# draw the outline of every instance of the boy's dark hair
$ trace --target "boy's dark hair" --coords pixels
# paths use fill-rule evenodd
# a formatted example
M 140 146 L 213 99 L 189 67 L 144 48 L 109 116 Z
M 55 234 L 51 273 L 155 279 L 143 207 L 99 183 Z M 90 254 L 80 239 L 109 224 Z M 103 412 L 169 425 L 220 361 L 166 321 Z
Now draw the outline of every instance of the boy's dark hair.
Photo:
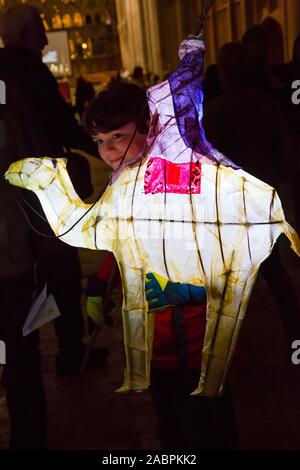
M 86 129 L 92 136 L 100 132 L 107 133 L 119 128 L 131 122 L 137 123 L 137 130 L 143 134 L 148 134 L 148 122 L 150 114 L 147 99 L 146 91 L 137 85 L 129 83 L 120 83 L 109 88 L 99 93 L 97 97 L 91 102 L 87 108 L 83 121 Z

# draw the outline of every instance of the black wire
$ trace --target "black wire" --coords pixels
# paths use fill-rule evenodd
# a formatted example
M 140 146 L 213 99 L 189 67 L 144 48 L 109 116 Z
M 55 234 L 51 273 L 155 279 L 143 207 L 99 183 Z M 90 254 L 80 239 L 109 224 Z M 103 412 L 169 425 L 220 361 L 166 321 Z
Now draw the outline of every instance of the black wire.
M 124 160 L 131 145 L 136 135 L 138 127 L 138 123 L 137 123 L 133 134 L 129 143 L 124 154 L 118 167 L 116 171 L 118 171 Z
M 60 238 L 66 235 L 93 209 L 95 205 L 100 199 L 102 195 L 103 195 L 109 184 L 109 183 L 101 190 L 96 199 L 89 209 L 66 231 L 59 235 L 48 235 L 41 232 L 34 227 L 31 223 L 23 207 L 16 197 L 15 199 L 23 214 L 27 223 L 34 232 L 45 238 Z M 135 137 L 137 132 L 138 126 L 137 122 L 134 132 L 126 149 L 119 165 L 116 171 L 120 168 Z M 31 205 L 24 197 L 20 192 L 22 199 L 31 210 L 43 220 L 48 223 L 48 220 L 32 207 Z M 144 113 L 145 106 L 143 110 Z
M 56 238 L 60 238 L 65 235 L 69 233 L 87 214 L 93 209 L 95 205 L 99 200 L 105 191 L 108 186 L 108 183 L 101 192 L 100 192 L 95 201 L 91 206 L 76 222 L 65 232 L 59 235 L 55 236 Z
M 31 223 L 22 205 L 14 195 L 14 198 L 16 202 L 23 214 L 26 221 L 28 225 L 33 231 L 41 236 L 42 236 L 46 238 L 56 238 L 56 236 L 43 234 L 44 233 L 39 232 Z M 33 210 L 32 206 L 31 209 Z
M 23 207 L 16 197 L 15 198 L 15 199 L 23 214 L 27 223 L 34 232 L 45 238 L 60 238 L 67 234 L 86 216 L 99 200 L 105 191 L 108 186 L 108 183 L 100 192 L 92 205 L 68 230 L 59 235 L 48 235 L 41 232 L 34 227 L 31 223 Z M 35 213 L 43 220 L 48 223 L 48 220 L 45 218 L 39 213 L 28 203 L 22 195 L 23 199 L 31 210 Z
M 23 195 L 21 191 L 22 190 L 18 190 L 18 193 L 24 203 L 39 217 L 44 221 L 48 223 L 48 220 L 44 217 L 35 209 L 31 206 L 31 205 L 26 199 Z M 15 197 L 16 201 L 18 200 Z
M 95 201 L 87 211 L 65 232 L 59 235 L 48 235 L 41 232 L 34 227 L 31 223 L 24 209 L 19 201 L 15 197 L 15 199 L 23 214 L 27 223 L 34 232 L 45 238 L 60 238 L 66 235 L 91 211 L 104 193 L 107 188 L 109 183 L 100 192 Z M 148 103 L 146 102 L 142 109 L 142 110 L 137 120 L 136 125 L 134 132 L 126 149 L 118 167 L 116 171 L 118 171 L 122 164 L 135 137 L 139 126 L 139 123 L 143 117 Z M 21 197 L 28 207 L 43 220 L 48 223 L 47 219 L 45 218 L 33 208 L 27 200 L 22 195 Z

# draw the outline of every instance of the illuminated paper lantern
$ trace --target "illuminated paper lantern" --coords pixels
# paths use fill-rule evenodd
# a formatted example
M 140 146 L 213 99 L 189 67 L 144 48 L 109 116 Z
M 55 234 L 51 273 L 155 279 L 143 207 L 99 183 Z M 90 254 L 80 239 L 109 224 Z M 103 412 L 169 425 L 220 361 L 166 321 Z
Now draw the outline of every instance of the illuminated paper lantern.
M 90 206 L 83 203 L 75 193 L 66 170 L 66 160 L 29 158 L 12 164 L 6 174 L 9 183 L 34 191 L 39 199 L 49 222 L 57 236 L 74 227 L 60 238 L 72 246 L 113 251 L 122 276 L 124 298 L 123 303 L 123 319 L 126 360 L 125 379 L 120 391 L 144 389 L 148 387 L 154 322 L 154 314 L 148 314 L 144 290 L 145 273 L 155 272 L 172 281 L 205 286 L 207 291 L 207 324 L 199 384 L 194 393 L 212 396 L 221 395 L 230 362 L 260 264 L 268 257 L 279 235 L 283 232 L 288 237 L 295 252 L 300 256 L 300 243 L 297 235 L 286 221 L 278 195 L 273 188 L 240 169 L 207 142 L 201 125 L 202 113 L 202 84 L 204 53 L 204 43 L 199 40 L 185 40 L 180 47 L 181 64 L 168 80 L 148 90 L 151 119 L 147 151 L 144 158 L 134 165 L 126 167 L 115 182 L 107 188 L 100 201 L 84 216 Z

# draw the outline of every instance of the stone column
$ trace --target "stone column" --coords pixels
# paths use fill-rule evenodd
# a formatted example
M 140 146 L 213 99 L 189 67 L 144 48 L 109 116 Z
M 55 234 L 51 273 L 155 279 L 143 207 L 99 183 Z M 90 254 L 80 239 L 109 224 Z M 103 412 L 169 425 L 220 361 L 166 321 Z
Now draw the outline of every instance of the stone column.
M 124 69 L 129 70 L 129 53 L 130 55 L 129 47 L 128 28 L 126 12 L 125 8 L 127 4 L 121 0 L 116 0 L 116 4 L 117 22 L 118 20 L 117 26 L 119 38 L 120 48 L 121 59 L 122 65 Z
M 160 40 L 158 27 L 157 8 L 157 0 L 121 0 L 116 0 L 116 4 L 118 20 L 118 28 L 120 41 L 121 57 L 124 68 L 131 72 L 136 65 L 140 65 L 147 71 L 151 71 L 155 73 L 161 74 Z
M 121 56 L 123 67 L 131 73 L 134 67 L 137 65 L 145 66 L 144 40 L 142 32 L 143 26 L 142 21 L 142 17 L 140 9 L 141 3 L 139 0 L 120 0 L 116 0 L 116 6 L 118 22 L 118 28 L 120 44 Z
M 143 32 L 145 41 L 146 49 L 146 58 L 145 56 L 146 67 L 148 71 L 151 71 L 161 76 L 162 72 L 160 41 L 158 22 L 157 0 L 143 0 L 144 26 Z

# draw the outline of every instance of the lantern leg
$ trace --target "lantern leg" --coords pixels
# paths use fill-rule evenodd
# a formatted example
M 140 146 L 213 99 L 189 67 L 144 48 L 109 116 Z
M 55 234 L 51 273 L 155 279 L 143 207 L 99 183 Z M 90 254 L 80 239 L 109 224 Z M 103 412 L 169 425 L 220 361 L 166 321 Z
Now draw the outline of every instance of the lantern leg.
M 118 267 L 116 261 L 114 261 L 113 267 L 109 277 L 106 293 L 104 299 L 103 306 L 103 310 L 104 318 L 108 313 L 109 307 L 111 294 L 115 284 L 118 273 Z M 80 373 L 82 373 L 86 370 L 91 354 L 93 350 L 99 333 L 101 328 L 97 324 L 93 330 L 91 337 L 89 341 L 84 355 L 81 364 L 80 369 Z

